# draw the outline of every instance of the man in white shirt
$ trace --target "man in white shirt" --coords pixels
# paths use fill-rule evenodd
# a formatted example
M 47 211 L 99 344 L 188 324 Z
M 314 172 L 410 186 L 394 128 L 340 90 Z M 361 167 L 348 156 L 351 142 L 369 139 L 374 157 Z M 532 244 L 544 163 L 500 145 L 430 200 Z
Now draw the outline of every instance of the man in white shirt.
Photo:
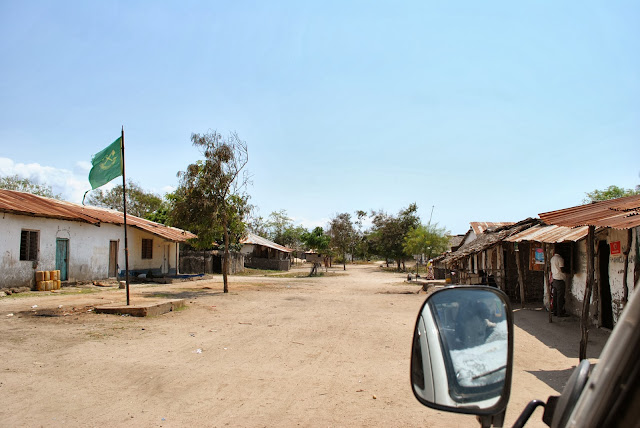
M 553 314 L 560 317 L 564 317 L 568 315 L 565 312 L 565 275 L 563 271 L 564 265 L 564 261 L 558 252 L 554 252 L 554 254 L 550 261 L 552 277 L 552 288 L 554 296 L 553 301 Z

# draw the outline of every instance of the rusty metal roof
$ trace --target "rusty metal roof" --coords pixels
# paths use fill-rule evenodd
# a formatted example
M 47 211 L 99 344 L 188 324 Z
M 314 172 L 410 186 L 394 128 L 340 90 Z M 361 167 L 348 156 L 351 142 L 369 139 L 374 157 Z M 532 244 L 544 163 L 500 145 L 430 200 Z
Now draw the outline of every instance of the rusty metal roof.
M 503 226 L 493 230 L 489 230 L 482 234 L 475 240 L 463 245 L 456 252 L 447 253 L 444 259 L 444 263 L 451 263 L 487 249 L 493 246 L 509 237 L 534 226 L 540 223 L 541 220 L 529 218 L 516 223 Z
M 501 228 L 499 227 L 509 226 L 514 224 L 514 222 L 470 222 L 470 225 L 477 236 L 483 233 L 487 230 Z
M 546 243 L 576 242 L 586 237 L 588 232 L 588 227 L 585 226 L 576 228 L 570 228 L 565 226 L 549 225 L 538 225 L 522 231 L 505 239 L 508 242 L 517 242 L 530 241 Z
M 245 244 L 259 245 L 278 250 L 283 252 L 290 253 L 294 251 L 294 250 L 278 244 L 250 232 L 249 232 L 247 237 L 239 242 Z
M 608 227 L 618 229 L 628 229 L 640 226 L 640 195 L 636 195 L 623 198 L 613 199 L 539 214 L 540 218 L 548 224 L 571 227 L 585 226 Z
M 0 212 L 46 218 L 52 218 L 64 220 L 84 222 L 96 225 L 103 223 L 122 225 L 124 221 L 123 213 L 113 210 L 90 206 L 86 206 L 44 197 L 22 192 L 0 189 Z M 143 230 L 174 242 L 184 242 L 188 239 L 196 238 L 196 234 L 127 214 L 127 225 Z

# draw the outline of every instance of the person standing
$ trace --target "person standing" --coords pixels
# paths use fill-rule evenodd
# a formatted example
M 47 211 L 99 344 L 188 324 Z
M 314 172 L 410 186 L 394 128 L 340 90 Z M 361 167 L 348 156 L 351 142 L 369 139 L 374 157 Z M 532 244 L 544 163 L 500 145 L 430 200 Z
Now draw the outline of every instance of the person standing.
M 553 315 L 561 317 L 568 316 L 565 312 L 565 284 L 564 261 L 561 255 L 556 251 L 555 251 L 550 261 L 552 277 L 552 289 L 554 294 L 553 305 Z

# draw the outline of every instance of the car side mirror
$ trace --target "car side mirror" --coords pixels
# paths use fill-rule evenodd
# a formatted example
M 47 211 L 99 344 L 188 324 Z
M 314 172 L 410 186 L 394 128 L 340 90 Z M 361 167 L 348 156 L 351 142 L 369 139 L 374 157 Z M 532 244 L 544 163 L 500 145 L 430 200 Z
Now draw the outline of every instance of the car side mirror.
M 440 410 L 484 416 L 496 415 L 504 412 L 509 398 L 513 363 L 513 318 L 508 297 L 501 291 L 493 287 L 475 286 L 446 287 L 435 292 L 428 297 L 419 312 L 414 332 L 411 363 L 411 381 L 414 395 L 423 405 Z

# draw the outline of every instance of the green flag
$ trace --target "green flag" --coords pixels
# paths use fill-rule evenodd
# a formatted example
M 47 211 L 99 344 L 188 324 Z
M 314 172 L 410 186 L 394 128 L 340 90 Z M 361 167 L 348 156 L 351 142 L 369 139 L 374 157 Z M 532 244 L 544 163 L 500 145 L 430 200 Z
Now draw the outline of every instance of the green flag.
M 100 187 L 122 174 L 122 159 L 121 144 L 122 138 L 121 136 L 107 147 L 93 156 L 92 161 L 93 166 L 89 174 L 89 181 L 93 189 Z

